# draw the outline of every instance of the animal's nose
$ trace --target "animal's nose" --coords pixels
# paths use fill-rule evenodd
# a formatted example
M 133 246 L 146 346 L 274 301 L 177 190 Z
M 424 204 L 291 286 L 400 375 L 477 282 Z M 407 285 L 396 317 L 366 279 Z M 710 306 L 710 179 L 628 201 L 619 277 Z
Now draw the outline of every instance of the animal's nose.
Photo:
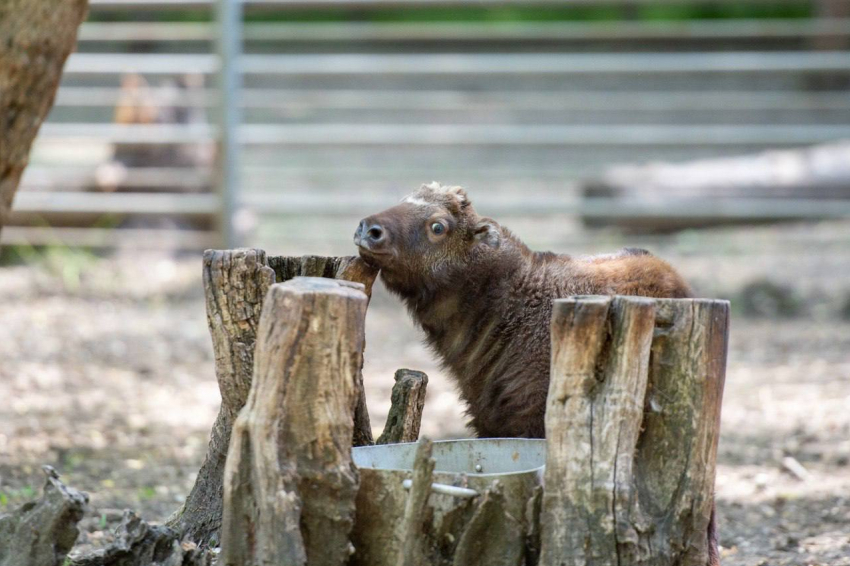
M 385 236 L 385 231 L 379 223 L 367 221 L 369 219 L 364 219 L 360 224 L 355 235 L 355 238 L 370 245 L 378 244 L 384 240 Z

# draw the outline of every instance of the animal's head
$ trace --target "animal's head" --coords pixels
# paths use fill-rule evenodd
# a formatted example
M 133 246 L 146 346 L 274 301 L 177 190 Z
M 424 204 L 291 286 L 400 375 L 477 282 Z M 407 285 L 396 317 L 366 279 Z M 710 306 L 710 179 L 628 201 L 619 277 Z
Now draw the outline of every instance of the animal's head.
M 491 219 L 478 216 L 464 190 L 460 187 L 443 186 L 435 182 L 422 186 L 419 190 L 404 198 L 401 203 L 380 213 L 370 216 L 361 221 L 354 236 L 354 242 L 365 261 L 381 269 L 382 277 L 391 289 L 402 292 L 428 287 L 436 287 L 485 254 L 499 248 L 502 236 L 500 227 Z

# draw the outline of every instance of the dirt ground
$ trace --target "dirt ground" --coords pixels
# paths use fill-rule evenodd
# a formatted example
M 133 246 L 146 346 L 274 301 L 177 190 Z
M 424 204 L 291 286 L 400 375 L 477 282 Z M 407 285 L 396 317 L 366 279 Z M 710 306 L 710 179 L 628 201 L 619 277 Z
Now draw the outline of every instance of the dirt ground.
M 43 482 L 42 463 L 54 466 L 67 484 L 88 492 L 92 500 L 79 543 L 95 546 L 105 540 L 124 508 L 137 509 L 148 520 L 163 520 L 177 507 L 193 483 L 219 403 L 201 291 L 199 254 L 138 256 L 124 251 L 106 258 L 60 251 L 22 265 L 0 267 L 0 476 L 0 513 L 36 496 Z M 747 282 L 763 277 L 787 286 L 805 307 L 788 317 L 756 318 L 743 316 L 735 304 L 723 413 L 717 491 L 724 565 L 850 565 L 850 324 L 839 315 L 850 286 L 850 225 L 831 224 L 818 226 L 725 230 L 650 242 L 656 252 L 669 258 L 709 296 L 734 297 Z M 372 423 L 379 430 L 386 418 L 394 369 L 405 367 L 424 370 L 430 377 L 422 432 L 434 438 L 466 437 L 463 411 L 453 387 L 440 370 L 398 302 L 378 288 L 368 315 L 365 377 Z M 590 252 L 620 241 L 598 233 L 579 251 Z M 783 468 L 783 459 L 790 456 L 805 468 L 798 478 Z

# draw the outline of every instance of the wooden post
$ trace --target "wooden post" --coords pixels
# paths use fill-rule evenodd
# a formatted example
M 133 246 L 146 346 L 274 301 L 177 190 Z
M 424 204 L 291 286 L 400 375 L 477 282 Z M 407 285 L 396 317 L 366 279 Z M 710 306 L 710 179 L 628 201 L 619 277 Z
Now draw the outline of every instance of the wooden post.
M 378 444 L 390 444 L 408 442 L 414 442 L 418 440 L 428 381 L 427 375 L 422 372 L 406 369 L 398 369 L 394 375 L 395 383 L 392 390 L 391 406 L 383 432 L 376 442 Z
M 556 301 L 553 309 L 551 378 L 546 418 L 547 460 L 541 515 L 541 565 L 684 564 L 706 566 L 709 555 L 707 532 L 712 509 L 715 463 L 727 341 L 728 302 L 703 300 L 655 300 L 631 297 L 578 297 Z
M 373 285 L 379 271 L 368 265 L 359 258 L 352 256 L 333 257 L 311 256 L 294 257 L 278 256 L 271 256 L 268 263 L 276 273 L 277 282 L 284 282 L 298 276 L 321 277 L 350 281 L 364 284 L 366 296 L 370 299 Z M 370 421 L 365 398 L 365 389 L 362 383 L 362 366 L 357 378 L 360 384 L 360 395 L 355 413 L 354 446 L 364 446 L 374 444 Z
M 215 542 L 221 525 L 222 505 L 222 480 L 233 423 L 246 402 L 251 385 L 254 362 L 254 351 L 260 315 L 268 288 L 275 282 L 284 282 L 301 275 L 348 280 L 364 284 L 367 296 L 378 273 L 357 257 L 323 257 L 311 256 L 297 257 L 269 256 L 261 249 L 237 249 L 233 250 L 209 250 L 204 253 L 203 276 L 208 322 L 213 343 L 217 379 L 222 396 L 221 409 L 211 432 L 208 452 L 198 474 L 198 478 L 185 503 L 168 521 L 167 525 L 181 533 L 183 537 L 202 546 Z M 358 372 L 360 396 L 356 412 L 355 445 L 372 444 L 372 434 L 362 386 L 362 374 Z
M 259 327 L 252 389 L 247 402 L 235 424 L 225 471 L 221 561 L 226 565 L 284 564 L 289 565 L 343 565 L 353 550 L 348 538 L 354 519 L 354 504 L 359 484 L 358 473 L 351 460 L 354 413 L 360 390 L 358 375 L 361 367 L 367 297 L 361 284 L 317 278 L 297 278 L 287 283 L 272 286 L 266 299 Z

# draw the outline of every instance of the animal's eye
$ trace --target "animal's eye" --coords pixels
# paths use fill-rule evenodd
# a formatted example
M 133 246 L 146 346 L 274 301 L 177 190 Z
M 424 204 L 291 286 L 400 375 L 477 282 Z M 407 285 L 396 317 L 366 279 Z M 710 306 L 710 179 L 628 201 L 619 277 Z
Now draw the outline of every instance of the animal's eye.
M 432 232 L 436 235 L 440 235 L 444 233 L 446 229 L 444 224 L 443 224 L 439 222 L 436 222 L 432 223 L 431 228 Z

